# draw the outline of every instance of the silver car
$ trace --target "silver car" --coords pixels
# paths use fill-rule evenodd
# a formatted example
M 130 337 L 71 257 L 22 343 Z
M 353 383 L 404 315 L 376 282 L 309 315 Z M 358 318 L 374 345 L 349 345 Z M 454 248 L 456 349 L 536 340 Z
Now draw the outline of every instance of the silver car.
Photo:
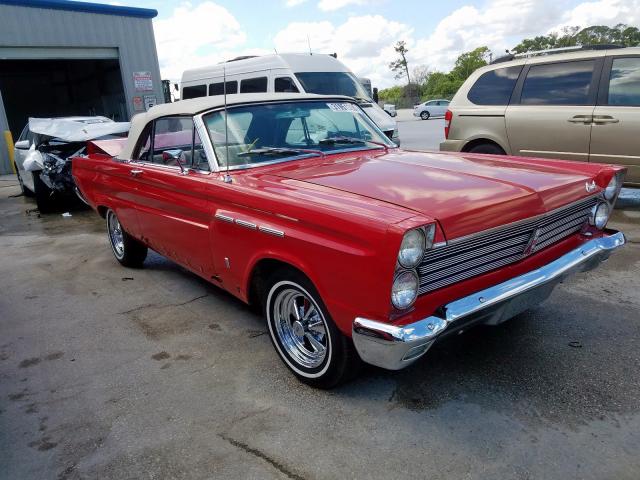
M 430 100 L 420 104 L 414 106 L 413 114 L 415 117 L 419 117 L 423 120 L 427 120 L 433 117 L 443 117 L 448 109 L 450 101 L 445 99 L 438 99 L 434 100 Z

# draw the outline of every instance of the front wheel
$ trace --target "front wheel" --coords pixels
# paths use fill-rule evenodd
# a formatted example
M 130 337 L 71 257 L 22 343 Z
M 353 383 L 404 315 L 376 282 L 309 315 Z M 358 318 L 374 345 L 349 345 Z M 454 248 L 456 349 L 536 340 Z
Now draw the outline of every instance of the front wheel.
M 40 177 L 40 171 L 33 171 L 32 173 L 34 188 L 34 194 L 37 207 L 40 213 L 50 213 L 55 212 L 58 206 L 56 197 L 51 189 L 44 183 Z
M 359 370 L 360 360 L 350 339 L 343 335 L 335 325 L 315 288 L 307 278 L 293 270 L 285 269 L 270 278 L 267 289 L 268 294 L 264 307 L 271 340 L 277 352 L 287 367 L 303 382 L 319 388 L 332 388 L 354 376 Z
M 127 233 L 122 227 L 114 211 L 109 209 L 106 214 L 106 225 L 110 244 L 115 257 L 123 266 L 135 268 L 140 268 L 146 258 L 148 250 L 146 246 Z
M 24 184 L 23 180 L 17 165 L 18 164 L 14 163 L 16 174 L 22 194 L 26 197 L 33 197 L 33 192 L 27 188 Z
M 420 114 L 420 118 L 423 120 L 428 120 L 430 117 L 430 113 L 428 111 L 424 111 Z

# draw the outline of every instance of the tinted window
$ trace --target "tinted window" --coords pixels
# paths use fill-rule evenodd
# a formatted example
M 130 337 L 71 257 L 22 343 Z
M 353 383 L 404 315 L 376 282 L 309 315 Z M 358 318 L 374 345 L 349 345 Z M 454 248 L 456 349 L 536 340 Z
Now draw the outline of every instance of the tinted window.
M 507 105 L 509 101 L 518 78 L 523 67 L 521 66 L 514 66 L 493 70 L 482 74 L 471 88 L 467 95 L 469 100 L 473 103 L 479 105 Z
M 295 75 L 306 93 L 310 93 L 332 95 L 342 95 L 366 99 L 370 97 L 367 92 L 357 80 L 353 74 L 348 72 L 298 72 Z
M 610 77 L 609 85 L 608 104 L 613 105 L 640 106 L 640 58 L 617 58 L 613 60 Z
M 279 77 L 275 79 L 275 84 L 274 88 L 275 92 L 287 92 L 298 93 L 299 91 L 297 87 L 293 81 L 290 77 Z
M 196 86 L 187 86 L 183 88 L 182 95 L 182 99 L 189 99 L 194 98 L 203 97 L 207 95 L 207 90 L 206 85 L 198 85 Z
M 581 61 L 531 66 L 524 83 L 521 98 L 521 104 L 540 105 L 587 105 L 591 103 L 589 94 L 595 65 L 595 60 Z
M 218 95 L 224 95 L 224 82 L 218 82 L 220 83 L 209 84 L 209 96 Z M 237 81 L 226 81 L 226 94 L 233 94 L 237 93 L 238 83 Z
M 258 78 L 246 79 L 241 81 L 241 93 L 250 93 L 267 92 L 267 77 L 260 77 Z

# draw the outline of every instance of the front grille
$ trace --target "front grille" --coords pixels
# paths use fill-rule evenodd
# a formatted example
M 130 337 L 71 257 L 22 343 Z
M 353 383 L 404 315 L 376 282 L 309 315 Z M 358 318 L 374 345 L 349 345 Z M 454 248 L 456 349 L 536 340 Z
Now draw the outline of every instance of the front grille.
M 597 202 L 597 197 L 591 197 L 538 217 L 459 239 L 451 241 L 448 245 L 428 251 L 418 269 L 420 280 L 419 294 L 424 294 L 519 261 L 525 257 L 525 252 L 537 229 L 538 233 L 536 244 L 529 253 L 535 253 L 579 231 L 588 219 L 590 211 Z

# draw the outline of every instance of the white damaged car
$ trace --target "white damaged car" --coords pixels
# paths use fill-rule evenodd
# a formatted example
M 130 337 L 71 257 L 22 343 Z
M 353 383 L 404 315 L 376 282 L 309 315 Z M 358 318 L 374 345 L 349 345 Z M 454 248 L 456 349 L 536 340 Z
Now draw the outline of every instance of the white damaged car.
M 37 206 L 41 213 L 46 213 L 55 209 L 59 200 L 75 195 L 75 185 L 71 173 L 71 158 L 85 153 L 88 141 L 122 137 L 127 135 L 130 127 L 130 122 L 115 122 L 108 118 L 99 116 L 85 117 L 50 118 L 30 118 L 18 140 L 15 144 L 14 156 L 19 183 L 24 196 L 35 196 Z

